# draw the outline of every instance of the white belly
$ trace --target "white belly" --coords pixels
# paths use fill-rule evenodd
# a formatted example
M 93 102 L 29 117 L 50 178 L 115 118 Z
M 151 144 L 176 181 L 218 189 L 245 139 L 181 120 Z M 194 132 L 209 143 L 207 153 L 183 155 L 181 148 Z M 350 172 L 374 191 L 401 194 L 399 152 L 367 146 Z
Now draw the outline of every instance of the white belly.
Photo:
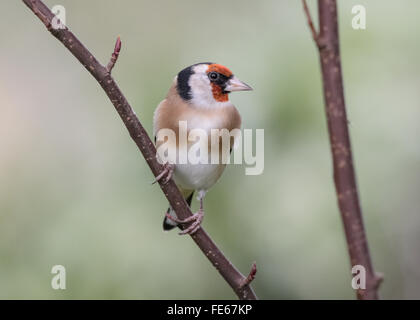
M 176 164 L 174 172 L 174 178 L 177 185 L 184 189 L 191 190 L 201 190 L 206 191 L 215 184 L 223 172 L 226 165 L 222 164 Z

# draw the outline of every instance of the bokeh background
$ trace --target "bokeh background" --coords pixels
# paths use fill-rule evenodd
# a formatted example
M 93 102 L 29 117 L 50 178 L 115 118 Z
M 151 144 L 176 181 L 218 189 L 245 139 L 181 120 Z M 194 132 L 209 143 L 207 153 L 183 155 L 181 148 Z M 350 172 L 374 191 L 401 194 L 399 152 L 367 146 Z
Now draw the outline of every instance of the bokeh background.
M 118 35 L 123 39 L 123 49 L 113 75 L 146 128 L 151 134 L 153 110 L 165 95 L 175 74 L 187 65 L 203 61 L 214 61 L 230 67 L 240 78 L 254 87 L 254 92 L 233 94 L 231 98 L 242 113 L 244 128 L 265 129 L 265 169 L 263 175 L 246 177 L 243 166 L 229 166 L 219 183 L 207 194 L 204 226 L 232 262 L 245 274 L 256 260 L 259 271 L 253 287 L 261 299 L 354 299 L 348 255 L 332 180 L 332 168 L 323 105 L 318 58 L 299 0 L 233 1 L 166 1 L 57 0 L 45 2 L 51 7 L 59 3 L 66 8 L 68 26 L 101 62 L 107 63 Z M 0 139 L 0 298 L 73 299 L 77 298 L 158 299 L 232 299 L 236 296 L 190 239 L 162 231 L 161 224 L 167 202 L 158 187 L 149 185 L 153 177 L 114 109 L 97 83 L 65 48 L 51 36 L 22 1 L 0 1 Z M 420 43 L 418 39 L 420 2 L 413 0 L 384 2 L 380 0 L 339 1 L 341 44 L 346 98 L 359 187 L 371 252 L 376 270 L 386 273 L 380 292 L 383 298 L 420 298 L 420 175 L 420 104 Z M 51 289 L 51 267 L 58 264 L 65 265 L 67 273 L 67 290 Z M 367 30 L 353 30 L 351 7 L 362 3 L 367 9 Z M 315 20 L 317 14 L 314 0 L 309 2 Z

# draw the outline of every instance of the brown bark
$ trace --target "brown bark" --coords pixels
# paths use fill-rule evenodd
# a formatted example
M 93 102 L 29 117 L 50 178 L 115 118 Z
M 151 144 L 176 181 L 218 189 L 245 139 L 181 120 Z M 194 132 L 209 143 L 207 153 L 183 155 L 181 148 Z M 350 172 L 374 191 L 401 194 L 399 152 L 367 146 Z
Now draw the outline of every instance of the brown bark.
M 110 63 L 109 61 L 108 67 L 101 65 L 93 55 L 89 51 L 67 27 L 60 29 L 54 29 L 51 23 L 54 15 L 42 1 L 38 0 L 22 0 L 37 16 L 44 24 L 54 37 L 58 39 L 80 62 L 99 83 L 109 98 L 125 125 L 131 137 L 138 147 L 155 177 L 163 170 L 163 166 L 159 164 L 156 158 L 156 149 L 132 108 L 112 77 L 110 73 L 117 59 L 121 45 L 118 38 Z M 240 299 L 258 299 L 248 282 L 245 286 L 247 277 L 241 274 L 229 260 L 222 253 L 202 227 L 198 231 L 191 236 L 193 240 L 234 291 Z M 177 214 L 180 219 L 184 219 L 192 215 L 191 211 L 172 179 L 166 183 L 161 178 L 159 184 L 170 204 Z
M 378 288 L 382 278 L 374 272 L 369 251 L 365 229 L 363 224 L 362 213 L 359 200 L 349 134 L 344 95 L 339 46 L 339 39 L 337 9 L 336 0 L 318 0 L 319 24 L 319 34 L 315 29 L 305 0 L 303 0 L 304 9 L 312 35 L 319 51 L 322 75 L 325 106 L 333 164 L 334 179 L 338 203 L 346 236 L 351 266 L 360 265 L 366 269 L 366 289 L 357 289 L 357 299 L 378 299 Z

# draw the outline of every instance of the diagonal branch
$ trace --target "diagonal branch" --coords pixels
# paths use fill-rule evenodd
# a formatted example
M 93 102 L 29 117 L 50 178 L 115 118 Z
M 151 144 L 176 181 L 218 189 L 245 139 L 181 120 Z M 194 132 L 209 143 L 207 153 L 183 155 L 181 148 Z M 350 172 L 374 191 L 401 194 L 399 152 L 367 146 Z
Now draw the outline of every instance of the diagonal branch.
M 339 47 L 338 21 L 336 0 L 318 0 L 319 20 L 319 35 L 315 30 L 305 0 L 302 0 L 311 31 L 319 50 L 323 84 L 325 105 L 334 171 L 334 179 L 338 202 L 344 227 L 350 258 L 351 266 L 360 265 L 366 269 L 366 289 L 357 289 L 357 298 L 362 299 L 378 299 L 378 288 L 382 278 L 374 272 L 369 251 L 366 234 L 363 223 L 361 208 L 359 202 L 348 127 L 344 96 Z
M 129 104 L 114 80 L 111 76 L 110 72 L 117 59 L 119 50 L 117 41 L 116 47 L 112 56 L 109 68 L 103 67 L 89 51 L 67 27 L 60 29 L 55 29 L 50 26 L 54 15 L 41 0 L 22 0 L 37 16 L 44 24 L 54 37 L 58 39 L 80 62 L 99 83 L 107 95 L 117 111 L 125 125 L 131 137 L 138 147 L 155 177 L 163 170 L 163 166 L 159 164 L 156 158 L 156 150 L 147 133 Z M 203 228 L 201 228 L 191 236 L 193 240 L 234 291 L 240 299 L 248 299 L 252 300 L 257 298 L 252 289 L 249 285 L 242 286 L 246 278 L 242 275 L 222 253 Z M 177 214 L 180 219 L 185 219 L 192 214 L 186 202 L 174 182 L 171 180 L 166 183 L 159 181 L 159 184 L 170 204 Z

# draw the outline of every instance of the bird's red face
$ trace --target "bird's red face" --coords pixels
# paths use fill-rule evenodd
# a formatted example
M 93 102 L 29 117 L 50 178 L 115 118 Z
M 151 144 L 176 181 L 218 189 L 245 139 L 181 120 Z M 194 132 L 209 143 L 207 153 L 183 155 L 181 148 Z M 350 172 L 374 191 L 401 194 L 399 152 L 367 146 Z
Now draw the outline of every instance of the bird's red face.
M 228 101 L 228 92 L 224 88 L 223 84 L 224 84 L 226 80 L 230 79 L 234 74 L 226 67 L 219 64 L 210 64 L 207 70 L 207 74 L 210 80 L 210 84 L 211 86 L 214 99 L 219 102 L 223 102 Z
M 199 64 L 193 65 L 183 70 L 178 74 L 177 81 L 177 89 L 180 96 L 185 100 L 197 106 L 211 107 L 228 102 L 228 96 L 230 92 L 237 91 L 245 91 L 252 90 L 252 88 L 234 76 L 230 69 L 219 64 L 211 63 L 201 63 Z

